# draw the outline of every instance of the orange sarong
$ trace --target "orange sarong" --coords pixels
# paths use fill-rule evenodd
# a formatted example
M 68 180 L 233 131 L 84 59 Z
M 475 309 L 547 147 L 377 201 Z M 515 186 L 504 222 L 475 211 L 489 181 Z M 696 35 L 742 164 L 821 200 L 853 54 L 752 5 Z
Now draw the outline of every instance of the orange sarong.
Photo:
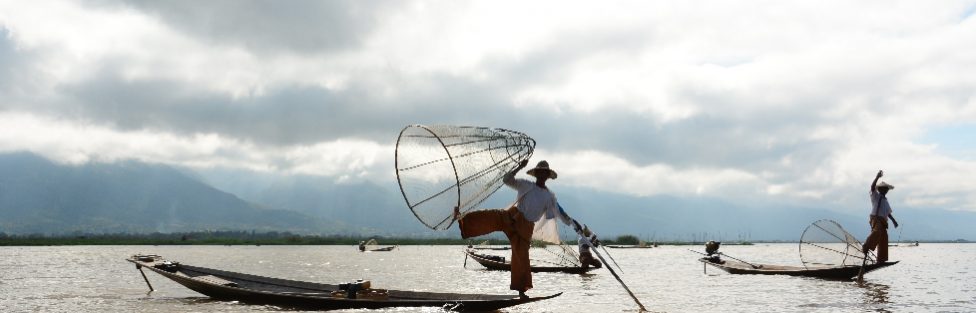
M 462 238 L 469 238 L 484 235 L 496 231 L 503 231 L 508 238 L 511 246 L 511 280 L 510 289 L 523 292 L 533 287 L 528 252 L 535 223 L 527 221 L 514 205 L 506 210 L 498 209 L 484 210 L 469 212 L 462 217 L 459 222 Z
M 871 231 L 864 244 L 864 249 L 869 250 L 873 250 L 877 247 L 877 262 L 881 263 L 887 261 L 888 257 L 888 235 L 887 230 L 888 226 L 886 218 L 872 215 L 870 219 Z

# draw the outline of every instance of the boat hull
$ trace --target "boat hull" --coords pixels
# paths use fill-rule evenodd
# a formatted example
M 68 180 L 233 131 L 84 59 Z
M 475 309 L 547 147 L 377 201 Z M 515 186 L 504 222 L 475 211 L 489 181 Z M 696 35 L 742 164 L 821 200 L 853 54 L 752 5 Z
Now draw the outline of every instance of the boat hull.
M 747 263 L 731 260 L 722 260 L 723 263 L 714 262 L 708 258 L 700 258 L 699 261 L 711 266 L 722 270 L 731 274 L 749 274 L 801 276 L 840 280 L 850 280 L 858 276 L 862 266 L 846 266 L 834 267 L 808 268 L 796 266 L 789 266 L 765 264 Z M 897 264 L 898 261 L 864 265 L 864 272 L 866 273 Z
M 486 268 L 490 270 L 507 271 L 511 271 L 511 264 L 508 262 L 501 262 L 485 258 L 484 255 L 481 255 L 469 250 L 465 252 L 468 256 Z M 547 272 L 551 273 L 554 272 L 574 274 L 583 274 L 595 268 L 593 267 L 576 267 L 554 266 L 549 267 L 543 266 L 530 266 L 531 271 L 537 273 Z
M 438 293 L 389 290 L 386 299 L 353 299 L 333 296 L 333 292 L 340 290 L 340 285 L 323 284 L 266 277 L 179 264 L 176 268 L 165 269 L 157 266 L 165 261 L 156 257 L 152 261 L 140 260 L 137 256 L 126 260 L 135 264 L 139 268 L 144 268 L 170 279 L 177 283 L 197 292 L 215 299 L 235 301 L 252 304 L 267 304 L 285 307 L 316 310 L 360 309 L 376 309 L 396 307 L 437 307 L 454 311 L 489 311 L 552 298 L 561 295 L 561 293 L 547 296 L 522 299 L 514 295 L 497 295 Z

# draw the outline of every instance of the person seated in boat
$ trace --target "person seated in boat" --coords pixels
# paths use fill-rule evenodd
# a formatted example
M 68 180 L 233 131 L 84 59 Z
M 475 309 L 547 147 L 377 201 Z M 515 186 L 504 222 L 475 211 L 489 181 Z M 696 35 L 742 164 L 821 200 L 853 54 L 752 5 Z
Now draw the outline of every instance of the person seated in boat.
M 529 259 L 529 248 L 538 224 L 556 226 L 551 220 L 558 218 L 566 224 L 571 223 L 571 219 L 559 210 L 555 194 L 546 185 L 546 181 L 557 178 L 557 173 L 550 168 L 547 161 L 540 161 L 535 168 L 530 169 L 525 173 L 535 177 L 535 181 L 514 178 L 517 172 L 526 167 L 528 160 L 523 160 L 511 171 L 506 174 L 503 179 L 504 184 L 517 191 L 517 199 L 514 206 L 507 209 L 478 210 L 461 215 L 458 208 L 453 209 L 461 231 L 462 238 L 476 237 L 498 231 L 503 231 L 510 241 L 511 249 L 511 278 L 510 289 L 518 291 L 520 297 L 527 298 L 525 292 L 533 287 Z M 554 242 L 558 242 L 558 233 L 547 232 L 544 236 L 557 236 Z
M 888 260 L 888 247 L 887 220 L 890 219 L 895 227 L 898 228 L 898 223 L 892 214 L 892 209 L 885 195 L 895 187 L 883 181 L 878 184 L 878 180 L 883 176 L 883 171 L 879 170 L 870 187 L 870 197 L 872 204 L 872 210 L 870 216 L 869 223 L 871 227 L 871 232 L 863 244 L 862 251 L 865 255 L 872 250 L 877 249 L 877 262 L 882 263 Z
M 584 226 L 578 239 L 579 251 L 579 261 L 584 269 L 591 266 L 595 268 L 601 268 L 602 264 L 598 259 L 594 258 L 590 250 L 590 243 L 594 248 L 599 246 L 599 241 L 596 235 L 591 232 L 588 227 Z
M 361 252 L 364 252 L 366 249 L 365 241 L 360 241 L 359 245 L 358 247 Z

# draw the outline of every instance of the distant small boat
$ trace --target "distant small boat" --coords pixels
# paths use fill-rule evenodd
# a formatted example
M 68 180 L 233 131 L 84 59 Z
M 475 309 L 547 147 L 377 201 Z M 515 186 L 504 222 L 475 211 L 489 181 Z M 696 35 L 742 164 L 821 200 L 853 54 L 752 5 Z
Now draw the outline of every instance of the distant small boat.
M 167 261 L 157 255 L 134 255 L 126 260 L 135 264 L 138 269 L 146 268 L 190 289 L 215 299 L 255 304 L 266 304 L 298 309 L 319 310 L 377 309 L 399 307 L 434 307 L 455 311 L 493 311 L 522 304 L 558 297 L 561 293 L 540 297 L 520 298 L 514 295 L 465 294 L 404 291 L 379 289 L 372 289 L 368 281 L 334 285 L 273 278 L 193 266 Z
M 480 247 L 474 246 L 476 247 L 471 247 L 471 249 L 478 250 L 499 250 L 497 251 L 505 250 L 509 250 L 512 248 L 507 246 L 503 247 Z
M 605 245 L 606 247 L 620 249 L 644 249 L 657 247 L 657 243 L 649 243 L 642 240 L 641 239 L 637 245 Z
M 493 246 L 489 245 L 489 241 L 487 240 L 485 241 L 484 241 L 478 245 L 473 245 L 475 246 L 469 245 L 468 247 L 469 249 L 480 250 L 509 250 L 512 248 L 509 246 Z
M 609 248 L 622 249 L 645 249 L 654 248 L 654 246 L 649 246 L 651 245 L 646 246 L 632 245 L 604 245 Z
M 505 257 L 477 253 L 472 250 L 466 250 L 464 253 L 489 270 L 511 271 L 511 263 L 503 258 Z M 583 274 L 595 268 L 593 267 L 569 266 L 542 266 L 530 265 L 531 272 L 557 272 L 573 274 Z
M 377 248 L 378 244 L 375 239 L 371 239 L 366 242 L 360 242 L 358 247 L 361 252 L 382 252 L 391 251 L 398 247 L 396 245 L 392 246 Z

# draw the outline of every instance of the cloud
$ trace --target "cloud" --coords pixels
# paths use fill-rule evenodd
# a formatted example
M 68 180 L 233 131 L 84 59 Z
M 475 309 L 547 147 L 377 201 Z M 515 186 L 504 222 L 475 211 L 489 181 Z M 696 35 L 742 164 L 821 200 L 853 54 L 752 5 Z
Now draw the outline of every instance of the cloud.
M 63 163 L 78 164 L 89 162 L 113 162 L 121 160 L 139 160 L 144 162 L 173 164 L 195 168 L 227 168 L 261 172 L 274 172 L 284 174 L 314 175 L 361 179 L 373 177 L 388 179 L 393 175 L 391 169 L 393 147 L 368 141 L 345 139 L 321 142 L 309 145 L 286 146 L 274 148 L 252 144 L 215 134 L 176 135 L 162 132 L 134 131 L 122 132 L 95 124 L 86 124 L 71 120 L 60 120 L 20 113 L 0 113 L 0 123 L 7 129 L 0 134 L 0 152 L 30 151 L 38 153 Z
M 55 136 L 4 138 L 6 147 L 31 147 L 68 160 L 135 158 L 201 166 L 212 164 L 337 175 L 389 178 L 378 149 L 389 149 L 401 127 L 409 123 L 474 125 L 517 129 L 538 139 L 541 155 L 564 164 L 569 183 L 639 195 L 662 193 L 765 198 L 850 207 L 863 202 L 862 188 L 878 168 L 887 169 L 906 186 L 903 200 L 912 205 L 973 209 L 973 190 L 955 176 L 974 172 L 973 161 L 949 156 L 920 139 L 932 128 L 976 121 L 976 72 L 961 70 L 975 67 L 976 25 L 971 3 L 832 3 L 811 5 L 773 1 L 747 8 L 731 4 L 619 2 L 614 5 L 554 2 L 286 2 L 239 1 L 193 2 L 89 1 L 55 2 L 20 7 L 15 3 L 0 4 L 0 23 L 6 31 L 0 38 L 0 92 L 12 99 L 0 102 L 8 121 L 44 134 L 45 128 L 81 143 L 62 142 Z M 127 140 L 152 142 L 173 152 L 162 152 Z M 348 169 L 324 163 L 358 164 Z M 105 148 L 104 140 L 125 148 Z M 76 130 L 91 136 L 69 136 Z
M 324 1 L 302 0 L 282 2 L 278 1 L 247 1 L 221 0 L 204 2 L 192 1 L 169 1 L 165 2 L 132 0 L 134 1 L 92 1 L 87 3 L 97 8 L 131 8 L 156 18 L 170 27 L 190 36 L 215 45 L 239 46 L 249 51 L 261 54 L 316 54 L 360 48 L 364 40 L 388 13 L 397 9 L 397 4 L 379 1 Z

